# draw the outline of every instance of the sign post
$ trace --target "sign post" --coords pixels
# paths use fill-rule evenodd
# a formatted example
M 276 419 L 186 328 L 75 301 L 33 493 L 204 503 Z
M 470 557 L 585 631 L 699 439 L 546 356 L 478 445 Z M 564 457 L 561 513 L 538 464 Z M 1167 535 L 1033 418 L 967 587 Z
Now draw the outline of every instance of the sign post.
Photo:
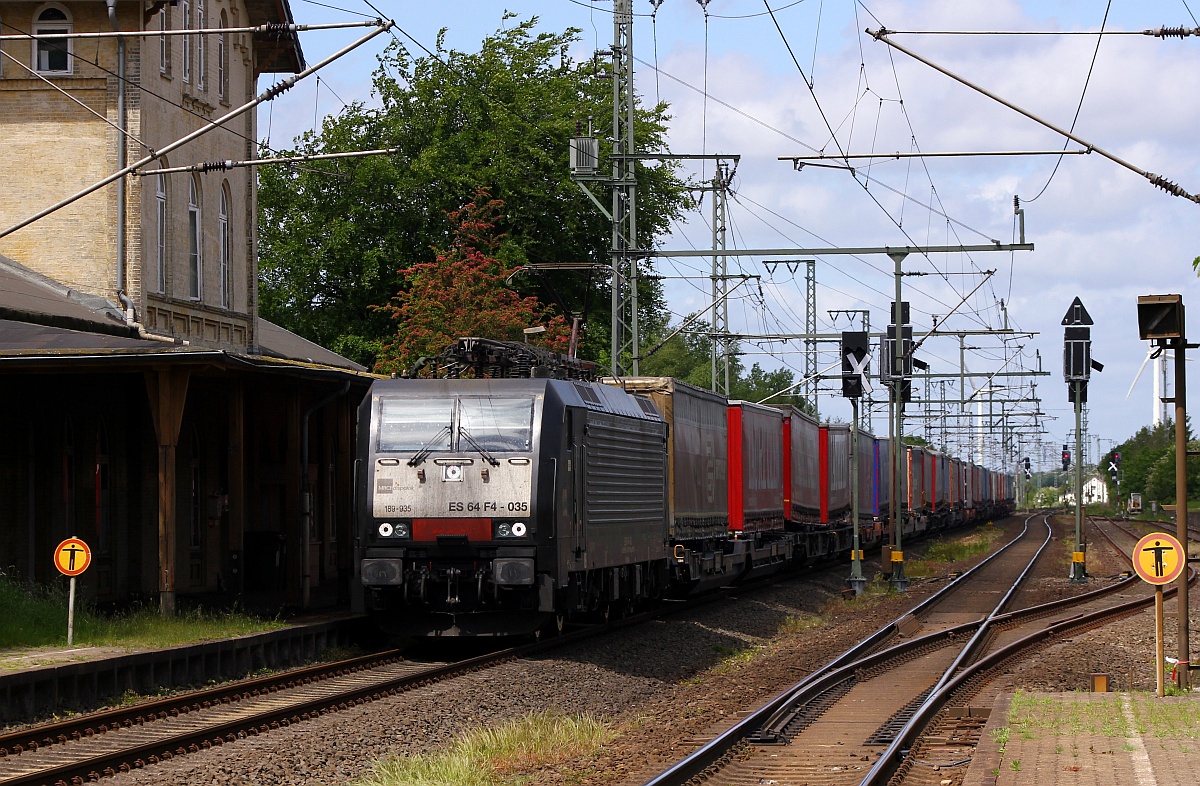
M 65 540 L 58 545 L 54 554 L 54 563 L 59 572 L 66 576 L 70 577 L 67 646 L 73 645 L 74 615 L 76 588 L 76 577 L 85 571 L 91 562 L 91 554 L 90 549 L 85 542 L 80 539 L 72 537 Z
M 1187 562 L 1187 554 L 1179 540 L 1167 533 L 1156 532 L 1147 535 L 1137 542 L 1133 554 L 1133 566 L 1140 578 L 1155 586 L 1156 679 L 1157 685 L 1157 696 L 1162 697 L 1164 693 L 1164 659 L 1165 649 L 1163 633 L 1164 624 L 1163 597 L 1163 586 L 1172 582 L 1182 575 Z M 1184 669 L 1189 664 L 1180 664 Z

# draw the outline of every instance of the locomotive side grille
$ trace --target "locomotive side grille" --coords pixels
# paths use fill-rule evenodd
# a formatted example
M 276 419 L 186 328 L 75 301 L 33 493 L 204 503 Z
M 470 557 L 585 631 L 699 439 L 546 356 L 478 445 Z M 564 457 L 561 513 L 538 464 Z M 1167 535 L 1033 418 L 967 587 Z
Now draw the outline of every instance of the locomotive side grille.
M 589 418 L 587 433 L 588 462 L 586 488 L 588 516 L 591 524 L 646 522 L 663 522 L 665 515 L 664 491 L 666 466 L 661 423 L 621 420 L 593 415 Z

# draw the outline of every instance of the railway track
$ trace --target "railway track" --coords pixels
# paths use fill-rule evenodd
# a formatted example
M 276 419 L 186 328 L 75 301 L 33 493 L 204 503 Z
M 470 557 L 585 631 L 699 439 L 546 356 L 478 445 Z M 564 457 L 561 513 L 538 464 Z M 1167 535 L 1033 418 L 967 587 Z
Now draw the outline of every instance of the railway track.
M 0 786 L 35 784 L 71 786 L 146 767 L 195 752 L 225 745 L 320 716 L 544 652 L 728 598 L 715 593 L 683 602 L 672 602 L 657 610 L 575 630 L 520 646 L 457 662 L 418 663 L 406 660 L 398 649 L 234 683 L 131 706 L 87 714 L 56 723 L 40 725 L 0 735 Z M 741 593 L 774 583 L 770 578 L 740 588 Z M 781 575 L 777 580 L 795 580 L 797 576 Z
M 917 610 L 886 627 L 710 741 L 680 763 L 648 782 L 648 786 L 705 782 L 715 784 L 761 784 L 765 783 L 848 784 L 920 783 L 936 773 L 932 783 L 955 782 L 954 769 L 969 762 L 991 702 L 972 704 L 992 675 L 1039 644 L 1137 611 L 1153 599 L 1140 582 L 1128 577 L 1081 596 L 1014 611 L 1008 610 L 1048 539 L 1048 524 L 1030 527 L 1031 517 L 1022 536 Z

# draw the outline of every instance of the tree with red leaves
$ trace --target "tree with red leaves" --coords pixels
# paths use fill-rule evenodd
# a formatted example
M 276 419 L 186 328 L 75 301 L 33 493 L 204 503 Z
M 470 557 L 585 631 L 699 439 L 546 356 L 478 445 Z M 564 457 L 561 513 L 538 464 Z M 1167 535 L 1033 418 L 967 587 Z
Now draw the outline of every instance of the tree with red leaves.
M 384 342 L 375 364 L 376 373 L 404 373 L 421 357 L 438 354 L 459 337 L 476 336 L 500 340 L 521 341 L 526 338 L 522 329 L 543 324 L 547 331 L 538 335 L 537 345 L 552 351 L 566 352 L 571 330 L 563 316 L 555 314 L 535 297 L 523 297 L 507 286 L 506 279 L 517 266 L 504 261 L 506 235 L 497 231 L 497 224 L 502 218 L 503 200 L 491 199 L 487 189 L 478 189 L 472 202 L 448 215 L 454 229 L 450 248 L 437 251 L 434 262 L 419 263 L 401 271 L 402 288 L 387 305 L 376 307 L 396 322 L 397 333 Z

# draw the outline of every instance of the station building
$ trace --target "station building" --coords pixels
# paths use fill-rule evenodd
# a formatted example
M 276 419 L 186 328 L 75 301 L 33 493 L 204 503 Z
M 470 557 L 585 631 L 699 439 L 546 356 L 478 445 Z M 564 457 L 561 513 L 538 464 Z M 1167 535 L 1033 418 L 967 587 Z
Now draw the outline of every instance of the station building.
M 81 577 L 86 597 L 102 604 L 146 599 L 171 612 L 178 602 L 238 600 L 257 608 L 306 607 L 336 602 L 349 586 L 354 412 L 372 379 L 365 369 L 257 316 L 257 209 L 253 168 L 157 174 L 158 169 L 256 157 L 256 112 L 248 111 L 123 178 L 51 212 L 51 208 L 250 101 L 267 78 L 299 72 L 305 63 L 287 0 L 103 0 L 60 2 L 0 1 L 0 232 L 28 223 L 0 238 L 0 424 L 7 448 L 0 452 L 0 572 L 43 584 L 53 579 L 52 548 L 66 536 L 81 536 L 93 549 L 93 567 Z M 121 38 L 76 36 L 116 31 L 145 33 Z

